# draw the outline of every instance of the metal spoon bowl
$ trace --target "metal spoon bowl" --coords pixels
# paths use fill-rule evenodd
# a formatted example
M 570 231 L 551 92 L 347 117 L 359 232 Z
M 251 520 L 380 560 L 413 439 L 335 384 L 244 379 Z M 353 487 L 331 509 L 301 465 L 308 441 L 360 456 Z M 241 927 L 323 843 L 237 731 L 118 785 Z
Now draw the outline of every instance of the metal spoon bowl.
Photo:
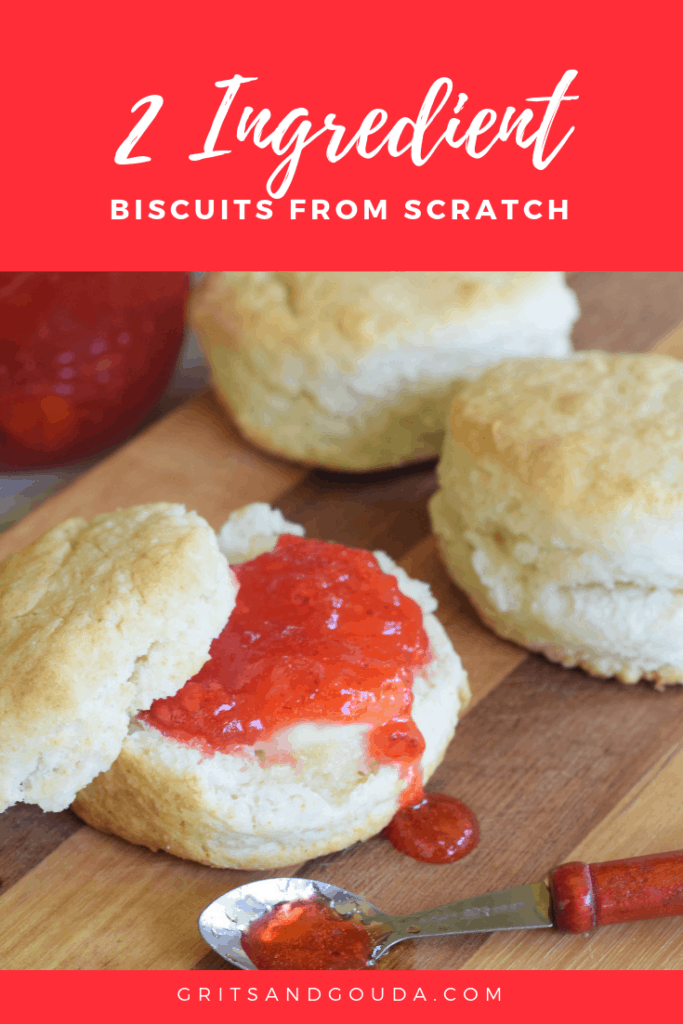
M 221 896 L 204 910 L 199 919 L 199 930 L 205 941 L 224 959 L 243 970 L 257 970 L 242 948 L 241 936 L 250 926 L 279 903 L 310 899 L 317 899 L 325 902 L 344 918 L 358 915 L 361 924 L 377 926 L 380 937 L 372 952 L 369 966 L 395 944 L 406 939 L 523 928 L 546 928 L 552 926 L 548 888 L 542 883 L 520 886 L 463 900 L 447 905 L 405 916 L 388 915 L 361 897 L 335 885 L 308 879 L 294 878 L 271 878 L 248 883 Z
M 242 948 L 241 936 L 252 924 L 278 904 L 297 900 L 318 899 L 328 904 L 344 916 L 359 913 L 364 921 L 383 917 L 380 911 L 367 901 L 337 886 L 313 880 L 286 877 L 265 879 L 246 884 L 223 895 L 206 907 L 199 919 L 199 930 L 205 941 L 226 960 L 245 970 L 257 970 Z

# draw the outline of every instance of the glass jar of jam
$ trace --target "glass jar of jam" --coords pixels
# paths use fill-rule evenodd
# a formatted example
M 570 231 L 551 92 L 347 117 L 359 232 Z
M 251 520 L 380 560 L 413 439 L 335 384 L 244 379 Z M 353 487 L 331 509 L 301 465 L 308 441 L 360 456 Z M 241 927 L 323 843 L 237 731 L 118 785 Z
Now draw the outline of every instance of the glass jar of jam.
M 188 274 L 167 272 L 0 273 L 0 467 L 7 469 L 66 463 L 96 454 L 124 440 L 142 423 L 160 399 L 175 366 L 183 336 L 184 308 L 188 292 Z

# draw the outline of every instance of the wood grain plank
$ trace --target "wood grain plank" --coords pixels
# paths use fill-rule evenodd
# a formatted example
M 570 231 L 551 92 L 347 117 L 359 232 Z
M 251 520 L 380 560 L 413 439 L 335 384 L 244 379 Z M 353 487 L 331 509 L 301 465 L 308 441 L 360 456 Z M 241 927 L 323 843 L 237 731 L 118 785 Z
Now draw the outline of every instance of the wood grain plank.
M 341 474 L 314 470 L 277 503 L 286 517 L 305 526 L 308 536 L 371 549 L 381 549 L 397 560 L 403 557 L 411 547 L 432 532 L 426 504 L 437 487 L 435 463 L 427 463 L 405 469 L 366 474 Z
M 19 803 L 0 814 L 0 894 L 5 892 L 12 885 L 59 846 L 63 841 L 84 826 L 80 820 L 70 811 L 46 814 L 39 807 Z
M 575 349 L 603 349 L 609 351 L 649 352 L 657 341 L 673 329 L 683 318 L 683 273 L 631 272 L 571 272 L 566 275 L 568 283 L 576 293 L 580 304 L 581 314 L 572 332 L 572 342 Z
M 664 921 L 649 921 L 604 927 L 584 936 L 558 933 L 519 933 L 491 936 L 480 951 L 466 962 L 467 969 L 497 969 L 513 967 L 517 969 L 681 969 L 683 965 L 683 920 L 674 918 Z M 596 862 L 677 849 L 683 845 L 683 741 L 674 743 L 643 778 L 622 798 L 614 809 L 563 859 Z
M 29 873 L 3 897 L 0 960 L 3 969 L 179 969 L 191 966 L 202 956 L 206 947 L 197 930 L 197 920 L 202 908 L 227 889 L 268 873 L 224 872 L 148 851 L 84 827 Z
M 663 355 L 668 355 L 674 358 L 683 359 L 683 321 L 668 334 L 655 344 L 652 351 Z

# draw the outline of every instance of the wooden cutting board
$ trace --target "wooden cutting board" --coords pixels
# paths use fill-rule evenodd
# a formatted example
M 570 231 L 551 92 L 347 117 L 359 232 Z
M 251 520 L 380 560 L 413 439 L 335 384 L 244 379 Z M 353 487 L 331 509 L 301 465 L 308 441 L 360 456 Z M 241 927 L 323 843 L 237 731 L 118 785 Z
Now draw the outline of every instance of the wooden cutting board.
M 128 504 L 161 500 L 185 502 L 219 528 L 231 511 L 250 501 L 268 501 L 306 527 L 308 535 L 389 552 L 411 575 L 429 581 L 439 601 L 439 615 L 469 673 L 473 697 L 448 754 L 429 786 L 459 797 L 475 809 L 481 823 L 481 845 L 471 856 L 452 866 L 429 866 L 400 855 L 381 837 L 287 870 L 265 873 L 210 869 L 135 847 L 84 826 L 70 811 L 50 815 L 22 804 L 0 815 L 0 967 L 4 969 L 231 969 L 199 939 L 196 922 L 202 907 L 227 890 L 263 875 L 297 874 L 343 885 L 390 912 L 415 911 L 474 894 L 544 878 L 551 867 L 568 859 L 601 860 L 683 847 L 683 686 L 656 693 L 647 683 L 629 687 L 563 669 L 502 640 L 479 623 L 466 598 L 450 583 L 435 553 L 425 504 L 436 486 L 433 466 L 360 476 L 308 471 L 258 452 L 236 434 L 209 393 L 177 409 L 0 536 L 0 559 L 70 515 L 92 516 Z M 603 928 L 586 937 L 551 933 L 505 933 L 403 943 L 382 963 L 383 969 L 523 968 L 680 968 L 683 964 L 682 918 Z M 605 321 L 599 281 L 586 288 L 579 334 L 581 347 L 646 350 L 657 340 L 657 320 L 615 324 L 609 345 L 599 331 L 600 315 L 585 316 L 592 300 Z M 653 348 L 683 358 L 683 324 Z

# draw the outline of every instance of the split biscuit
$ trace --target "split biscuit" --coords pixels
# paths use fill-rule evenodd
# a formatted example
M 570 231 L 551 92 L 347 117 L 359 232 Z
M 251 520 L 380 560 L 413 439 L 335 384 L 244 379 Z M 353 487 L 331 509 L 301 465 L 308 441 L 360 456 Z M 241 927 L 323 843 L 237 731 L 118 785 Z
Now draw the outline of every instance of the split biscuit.
M 116 763 L 78 794 L 73 810 L 89 824 L 140 845 L 215 866 L 246 869 L 276 868 L 335 851 L 379 833 L 398 809 L 404 784 L 398 766 L 386 764 L 368 766 L 363 723 L 327 724 L 301 722 L 273 738 L 264 748 L 241 747 L 238 752 L 208 754 L 165 735 L 145 722 L 133 721 Z M 421 605 L 434 659 L 414 676 L 412 717 L 427 742 L 421 764 L 425 782 L 441 761 L 454 732 L 458 714 L 469 698 L 466 673 L 444 630 L 433 613 L 437 605 L 427 585 L 409 578 L 386 554 L 376 552 L 381 569 L 396 576 L 399 589 Z M 302 527 L 287 523 L 278 511 L 257 503 L 235 513 L 220 533 L 221 547 L 233 561 L 244 561 L 274 547 L 281 533 L 303 534 Z M 283 749 L 289 753 L 286 759 L 276 756 Z

